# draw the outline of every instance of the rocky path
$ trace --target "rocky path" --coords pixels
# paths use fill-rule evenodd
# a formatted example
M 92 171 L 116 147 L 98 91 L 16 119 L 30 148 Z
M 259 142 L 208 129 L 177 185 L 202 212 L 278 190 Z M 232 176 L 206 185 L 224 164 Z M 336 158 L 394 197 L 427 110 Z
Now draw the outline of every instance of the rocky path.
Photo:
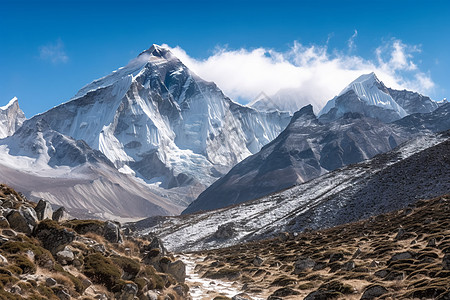
M 215 297 L 220 295 L 235 299 L 234 296 L 241 294 L 242 292 L 241 288 L 242 288 L 241 284 L 234 282 L 229 282 L 216 279 L 202 278 L 200 274 L 196 272 L 195 267 L 197 263 L 204 260 L 200 257 L 193 255 L 185 254 L 187 255 L 180 255 L 179 257 L 186 265 L 186 283 L 190 288 L 190 292 L 192 299 L 197 300 L 209 300 Z M 264 299 L 253 295 L 249 295 L 252 299 L 257 300 Z M 242 298 L 235 298 L 240 299 Z

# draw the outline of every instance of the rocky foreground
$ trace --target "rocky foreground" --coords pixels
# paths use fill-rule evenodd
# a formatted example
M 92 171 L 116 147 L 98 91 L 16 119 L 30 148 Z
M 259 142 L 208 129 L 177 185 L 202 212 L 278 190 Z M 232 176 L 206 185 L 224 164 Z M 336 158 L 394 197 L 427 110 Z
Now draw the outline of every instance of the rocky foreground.
M 38 204 L 27 201 L 24 196 L 5 185 L 0 186 L 0 299 L 85 299 L 138 299 L 148 300 L 169 299 L 189 299 L 188 287 L 184 282 L 186 274 L 186 265 L 180 260 L 175 260 L 173 256 L 165 250 L 158 238 L 150 236 L 134 238 L 124 236 L 118 223 L 108 221 L 71 219 L 63 207 L 54 211 L 48 202 L 41 200 Z
M 198 260 L 195 270 L 205 278 L 227 280 L 249 296 L 241 295 L 239 299 L 305 299 L 309 300 L 340 299 L 450 299 L 450 194 L 429 200 L 421 200 L 404 209 L 370 218 L 366 220 L 335 227 L 329 229 L 298 234 L 286 233 L 275 239 L 244 244 L 222 249 L 191 253 Z M 225 300 L 229 298 L 224 295 L 210 293 L 211 297 L 206 299 Z

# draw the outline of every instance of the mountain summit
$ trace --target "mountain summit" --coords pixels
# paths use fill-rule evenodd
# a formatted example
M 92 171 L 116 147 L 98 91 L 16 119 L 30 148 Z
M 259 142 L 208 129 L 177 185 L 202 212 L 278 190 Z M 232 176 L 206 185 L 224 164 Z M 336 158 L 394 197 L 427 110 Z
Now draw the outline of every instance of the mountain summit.
M 342 116 L 348 112 L 355 112 L 360 113 L 368 117 L 372 117 L 384 122 L 392 122 L 414 113 L 430 113 L 440 105 L 429 98 L 418 93 L 405 90 L 401 91 L 388 88 L 378 79 L 374 72 L 362 75 L 352 82 L 342 90 L 340 94 L 329 101 L 319 113 L 318 116 L 324 121 L 334 120 Z

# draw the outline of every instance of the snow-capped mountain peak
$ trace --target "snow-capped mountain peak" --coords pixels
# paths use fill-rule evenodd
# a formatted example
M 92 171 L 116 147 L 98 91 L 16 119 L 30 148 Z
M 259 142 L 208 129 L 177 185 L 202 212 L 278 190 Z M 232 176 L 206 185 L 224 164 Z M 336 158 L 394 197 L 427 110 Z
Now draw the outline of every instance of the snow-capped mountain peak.
M 320 112 L 319 116 L 325 115 L 331 111 L 337 118 L 347 112 L 359 112 L 371 117 L 373 117 L 381 111 L 388 115 L 381 114 L 379 119 L 383 121 L 392 121 L 404 117 L 408 114 L 394 99 L 390 94 L 388 88 L 378 79 L 374 72 L 361 75 L 341 91 L 339 95 L 330 100 Z M 371 113 L 372 110 L 376 110 L 378 113 Z M 337 108 L 333 113 L 332 108 Z
M 17 97 L 15 97 L 10 100 L 8 104 L 0 107 L 0 139 L 4 138 L 13 134 L 22 124 L 26 119 L 24 114 L 22 110 L 20 109 Z

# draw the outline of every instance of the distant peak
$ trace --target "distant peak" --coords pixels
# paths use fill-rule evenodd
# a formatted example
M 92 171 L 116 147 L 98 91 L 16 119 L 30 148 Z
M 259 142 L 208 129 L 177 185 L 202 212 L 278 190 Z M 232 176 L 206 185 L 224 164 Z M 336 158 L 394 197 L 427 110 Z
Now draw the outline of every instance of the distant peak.
M 156 44 L 152 44 L 152 46 L 148 49 L 140 53 L 139 56 L 143 55 L 144 54 L 155 56 L 155 57 L 168 58 L 167 56 L 172 54 L 171 53 L 169 49 Z
M 372 72 L 368 74 L 364 74 L 360 76 L 355 80 L 351 83 L 359 83 L 369 81 L 380 82 L 380 80 L 379 80 L 374 72 Z
M 16 103 L 18 103 L 18 99 L 17 97 L 13 97 L 8 103 L 7 105 L 0 107 L 0 110 L 5 110 L 12 106 Z
M 295 112 L 292 118 L 292 120 L 291 122 L 296 120 L 300 118 L 300 117 L 307 116 L 311 117 L 316 118 L 316 115 L 314 114 L 313 107 L 311 104 L 308 104 L 300 109 L 299 111 Z

